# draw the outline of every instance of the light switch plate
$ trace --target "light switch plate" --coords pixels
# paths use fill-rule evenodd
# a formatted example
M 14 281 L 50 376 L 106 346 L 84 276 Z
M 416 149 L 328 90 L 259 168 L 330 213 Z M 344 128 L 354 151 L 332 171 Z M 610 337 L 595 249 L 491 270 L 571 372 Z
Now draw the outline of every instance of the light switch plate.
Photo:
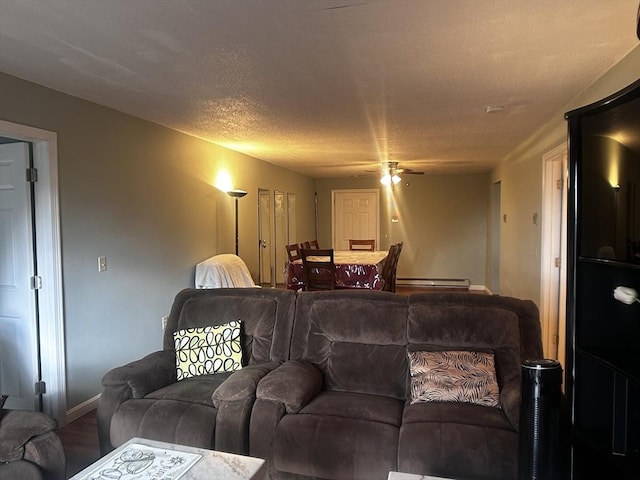
M 107 265 L 106 256 L 99 256 L 98 259 L 98 272 L 103 272 L 107 270 Z

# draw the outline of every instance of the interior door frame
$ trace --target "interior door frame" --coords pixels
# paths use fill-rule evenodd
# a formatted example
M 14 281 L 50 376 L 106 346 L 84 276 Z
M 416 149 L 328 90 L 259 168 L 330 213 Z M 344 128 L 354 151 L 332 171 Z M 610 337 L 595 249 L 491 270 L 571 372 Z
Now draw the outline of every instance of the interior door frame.
M 567 181 L 568 175 L 567 144 L 562 144 L 543 154 L 543 169 L 541 271 L 541 322 L 545 357 L 559 360 L 564 368 L 565 360 L 566 316 L 566 292 L 567 210 Z
M 497 181 L 492 184 L 491 193 L 491 227 L 490 256 L 490 263 L 491 267 L 489 280 L 490 284 L 490 290 L 492 294 L 500 294 L 500 267 L 502 218 L 501 213 L 502 205 L 501 194 L 501 181 Z
M 286 248 L 288 234 L 287 193 L 281 190 L 273 190 L 273 237 L 272 241 L 273 249 L 273 270 L 272 285 L 275 286 L 286 283 L 286 277 L 285 272 L 287 259 Z
M 66 403 L 66 384 L 62 269 L 57 158 L 57 133 L 6 121 L 0 119 L 0 135 L 18 140 L 33 143 L 33 162 L 38 171 L 38 180 L 35 184 L 35 217 L 37 256 L 38 273 L 42 280 L 42 287 L 39 291 L 40 342 L 42 378 L 46 383 L 47 392 L 43 397 L 43 411 L 55 417 L 61 427 L 67 424 Z

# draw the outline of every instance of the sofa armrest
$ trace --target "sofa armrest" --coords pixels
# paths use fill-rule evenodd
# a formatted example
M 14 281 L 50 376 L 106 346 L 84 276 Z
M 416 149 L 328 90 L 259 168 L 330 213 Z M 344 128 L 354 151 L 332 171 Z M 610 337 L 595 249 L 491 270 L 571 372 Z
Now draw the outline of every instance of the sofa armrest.
M 519 431 L 521 386 L 516 382 L 511 382 L 500 389 L 500 404 L 515 431 Z
M 256 397 L 263 400 L 282 403 L 285 407 L 287 413 L 297 413 L 312 399 L 321 391 L 323 382 L 322 375 L 318 368 L 308 362 L 293 360 L 286 362 L 268 374 L 259 382 Z
M 257 387 L 260 380 L 282 363 L 280 362 L 271 362 L 262 364 L 246 366 L 230 375 L 214 392 L 212 396 L 213 403 L 216 408 L 219 408 L 223 402 L 231 402 L 249 399 L 255 399 Z
M 216 420 L 215 437 L 215 445 L 217 450 L 246 455 L 249 451 L 249 429 L 252 409 L 256 398 L 256 391 L 259 381 L 269 373 L 278 367 L 282 363 L 278 361 L 246 366 L 230 375 L 213 393 L 212 400 L 218 411 Z
M 23 459 L 26 444 L 35 438 L 42 436 L 55 431 L 58 425 L 56 420 L 44 413 L 32 411 L 14 410 L 2 410 L 0 413 L 0 462 L 9 462 Z
M 8 470 L 6 478 L 28 478 L 22 476 L 20 466 L 12 472 L 11 464 L 35 464 L 44 479 L 61 479 L 66 478 L 66 460 L 63 446 L 56 432 L 57 424 L 56 420 L 44 413 L 32 411 L 14 410 L 1 410 L 0 415 L 0 466 L 4 465 Z M 3 472 L 0 472 L 0 478 L 4 479 Z
M 101 454 L 104 455 L 113 449 L 110 440 L 110 425 L 112 416 L 122 403 L 132 398 L 142 398 L 148 394 L 172 383 L 176 382 L 177 378 L 174 351 L 164 350 L 151 353 L 143 358 L 113 369 L 106 373 L 102 379 L 103 389 L 98 403 L 97 416 L 97 423 Z
M 102 379 L 102 384 L 103 388 L 115 387 L 127 385 L 131 392 L 131 398 L 141 398 L 150 393 L 177 381 L 175 354 L 173 351 L 169 351 L 163 350 L 152 353 L 138 360 L 129 363 L 123 366 L 115 368 L 106 373 Z

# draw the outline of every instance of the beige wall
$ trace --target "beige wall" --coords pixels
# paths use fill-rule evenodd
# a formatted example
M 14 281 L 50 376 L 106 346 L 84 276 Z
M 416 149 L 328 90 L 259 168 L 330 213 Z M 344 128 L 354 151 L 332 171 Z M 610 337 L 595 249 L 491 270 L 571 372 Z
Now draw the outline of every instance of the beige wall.
M 503 223 L 501 228 L 500 269 L 501 294 L 531 299 L 540 305 L 540 294 L 541 268 L 540 261 L 542 192 L 543 155 L 557 146 L 566 143 L 567 127 L 564 115 L 567 111 L 592 103 L 618 91 L 640 78 L 640 45 L 627 56 L 561 109 L 517 148 L 502 160 L 497 168 L 491 174 L 491 184 L 500 181 L 502 213 L 507 213 L 507 224 Z M 532 214 L 538 212 L 540 220 L 537 225 L 533 225 Z M 487 279 L 491 277 L 492 271 L 487 269 Z
M 336 189 L 365 188 L 380 189 L 381 209 L 380 248 L 385 249 L 392 243 L 401 241 L 405 243 L 398 267 L 398 278 L 469 278 L 474 285 L 484 285 L 486 268 L 487 217 L 489 201 L 487 188 L 488 176 L 484 174 L 471 175 L 428 175 L 420 176 L 406 175 L 393 191 L 380 185 L 377 176 L 356 178 L 316 180 L 319 208 L 319 240 L 322 245 L 331 245 L 331 191 Z M 398 216 L 399 223 L 391 223 L 391 216 Z
M 314 205 L 313 180 L 244 155 L 77 98 L 62 94 L 0 73 L 0 119 L 57 132 L 67 372 L 67 405 L 69 409 L 99 394 L 101 377 L 109 369 L 162 347 L 161 317 L 169 312 L 173 298 L 180 289 L 193 286 L 195 264 L 214 254 L 234 252 L 235 246 L 233 199 L 212 186 L 219 170 L 227 169 L 236 187 L 250 192 L 240 202 L 240 254 L 256 278 L 258 268 L 257 187 L 296 193 L 298 235 L 311 238 L 315 231 L 313 220 Z M 97 256 L 107 256 L 108 271 L 97 273 Z
M 0 119 L 57 132 L 58 146 L 67 370 L 68 408 L 78 405 L 100 392 L 100 378 L 107 370 L 158 348 L 161 344 L 160 318 L 169 311 L 173 297 L 179 289 L 193 285 L 194 264 L 209 256 L 234 250 L 233 200 L 211 186 L 220 168 L 228 169 L 236 187 L 250 192 L 240 203 L 240 253 L 257 277 L 257 187 L 296 193 L 298 239 L 315 237 L 313 191 L 318 191 L 319 239 L 322 246 L 331 244 L 331 190 L 347 188 L 381 188 L 375 177 L 313 180 L 195 138 L 0 73 Z M 502 212 L 508 215 L 501 232 L 500 266 L 501 293 L 540 301 L 540 227 L 532 222 L 532 214 L 541 212 L 542 154 L 567 140 L 564 112 L 602 98 L 640 78 L 640 47 L 579 95 L 508 156 L 490 175 L 479 175 L 406 177 L 411 185 L 398 187 L 393 202 L 382 194 L 381 234 L 384 247 L 401 240 L 406 242 L 398 271 L 400 277 L 469 277 L 474 284 L 490 284 L 489 219 L 491 185 L 499 180 L 502 190 Z M 97 274 L 96 258 L 107 255 L 109 271 Z M 397 212 L 401 223 L 391 225 L 390 216 Z

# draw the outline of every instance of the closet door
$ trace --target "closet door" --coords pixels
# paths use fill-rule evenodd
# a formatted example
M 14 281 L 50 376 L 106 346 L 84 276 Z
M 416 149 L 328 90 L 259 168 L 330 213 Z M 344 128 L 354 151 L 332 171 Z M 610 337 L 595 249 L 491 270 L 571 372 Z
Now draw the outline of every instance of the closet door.
M 34 386 L 39 379 L 38 366 L 38 341 L 36 307 L 36 290 L 32 288 L 31 279 L 34 274 L 34 257 L 30 184 L 26 180 L 25 172 L 29 162 L 28 143 L 20 142 L 0 146 L 0 346 L 0 392 L 9 396 L 5 407 L 15 409 L 39 410 L 39 395 L 35 395 Z
M 280 191 L 274 191 L 274 236 L 275 240 L 274 244 L 275 248 L 275 282 L 278 284 L 285 284 L 285 273 L 288 263 L 288 258 L 286 250 L 286 245 L 288 241 L 288 232 L 287 205 L 286 203 L 287 197 L 285 193 Z
M 272 283 L 273 276 L 272 271 L 272 243 L 271 206 L 270 191 L 265 189 L 258 189 L 258 200 L 259 240 L 258 250 L 259 266 L 259 283 L 264 286 L 268 285 L 273 286 Z

